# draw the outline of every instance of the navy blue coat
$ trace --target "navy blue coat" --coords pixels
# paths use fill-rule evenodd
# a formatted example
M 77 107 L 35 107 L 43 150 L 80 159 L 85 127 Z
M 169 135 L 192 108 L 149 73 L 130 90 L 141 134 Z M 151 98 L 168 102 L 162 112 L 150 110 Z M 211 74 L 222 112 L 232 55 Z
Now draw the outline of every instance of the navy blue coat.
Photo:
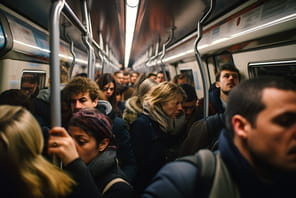
M 112 130 L 116 137 L 116 139 L 118 147 L 117 152 L 117 156 L 119 161 L 120 167 L 124 173 L 125 173 L 128 178 L 129 182 L 132 182 L 135 176 L 136 172 L 137 169 L 135 156 L 133 152 L 131 144 L 130 135 L 127 124 L 122 118 L 116 117 L 113 120 Z
M 252 167 L 235 146 L 225 130 L 223 130 L 219 138 L 219 150 L 223 160 L 239 189 L 240 195 L 241 198 L 259 198 L 266 197 L 270 198 L 291 197 L 295 197 L 295 190 L 296 172 L 285 175 L 273 175 L 272 180 L 266 182 L 259 178 Z M 190 163 L 182 161 L 177 161 L 168 164 L 160 170 L 154 178 L 152 184 L 147 187 L 142 197 L 145 198 L 160 198 L 164 197 L 177 198 L 187 198 L 200 197 L 199 191 L 203 190 L 196 184 L 200 181 L 198 177 L 199 171 L 197 167 Z
M 134 185 L 137 191 L 141 193 L 144 189 L 150 182 L 153 177 L 162 166 L 166 163 L 168 158 L 167 153 L 169 147 L 171 143 L 171 137 L 160 129 L 159 124 L 146 115 L 142 114 L 133 122 L 130 129 L 132 146 L 135 154 L 138 168 L 138 172 L 135 181 Z

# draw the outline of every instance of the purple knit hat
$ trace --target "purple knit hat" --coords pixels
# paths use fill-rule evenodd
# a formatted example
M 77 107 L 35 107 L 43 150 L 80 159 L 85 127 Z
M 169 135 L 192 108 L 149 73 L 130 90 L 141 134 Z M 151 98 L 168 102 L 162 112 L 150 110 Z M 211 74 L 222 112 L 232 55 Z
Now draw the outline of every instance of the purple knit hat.
M 109 138 L 110 140 L 110 146 L 114 144 L 115 140 L 114 142 L 115 137 L 112 131 L 112 126 L 109 120 L 106 116 L 95 109 L 88 109 L 84 108 L 77 111 L 79 112 L 74 113 L 69 123 L 69 126 L 75 126 L 80 128 L 96 139 L 97 143 L 99 143 L 105 138 Z

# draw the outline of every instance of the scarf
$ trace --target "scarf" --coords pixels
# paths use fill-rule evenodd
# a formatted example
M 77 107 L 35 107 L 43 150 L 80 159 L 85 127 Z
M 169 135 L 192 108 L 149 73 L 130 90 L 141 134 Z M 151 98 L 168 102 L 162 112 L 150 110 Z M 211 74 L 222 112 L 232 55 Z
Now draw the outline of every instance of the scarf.
M 158 123 L 161 130 L 166 133 L 168 132 L 169 120 L 169 119 L 165 113 L 163 111 L 160 105 L 161 104 L 157 104 L 153 106 L 152 106 L 146 101 L 144 101 L 143 105 L 143 109 L 144 109 L 143 113 L 148 116 L 153 120 Z

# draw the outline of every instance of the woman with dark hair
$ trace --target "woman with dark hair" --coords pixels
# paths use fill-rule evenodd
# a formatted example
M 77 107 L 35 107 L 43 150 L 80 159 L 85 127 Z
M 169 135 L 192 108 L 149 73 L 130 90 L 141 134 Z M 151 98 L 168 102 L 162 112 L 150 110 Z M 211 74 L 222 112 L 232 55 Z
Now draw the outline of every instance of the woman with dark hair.
M 102 193 L 103 197 L 110 197 L 114 198 L 119 197 L 133 197 L 133 188 L 126 180 L 125 176 L 119 167 L 117 158 L 116 157 L 116 142 L 109 119 L 103 114 L 94 109 L 83 108 L 73 114 L 68 126 L 68 131 L 76 143 L 76 148 L 80 158 L 82 159 L 87 166 L 96 183 L 99 190 Z M 49 145 L 56 143 L 58 145 L 63 145 L 63 142 L 61 138 L 55 136 L 50 140 Z M 58 155 L 62 158 L 67 158 L 66 154 Z
M 27 109 L 30 109 L 30 98 L 24 94 L 23 94 L 21 90 L 17 89 L 11 89 L 3 91 L 0 95 L 0 105 L 10 105 L 21 106 Z
M 99 78 L 97 83 L 100 89 L 101 90 L 102 90 L 107 99 L 111 104 L 114 112 L 115 112 L 116 115 L 119 110 L 118 106 L 117 108 L 116 97 L 116 93 L 117 85 L 115 80 L 112 74 L 108 73 L 103 73 Z

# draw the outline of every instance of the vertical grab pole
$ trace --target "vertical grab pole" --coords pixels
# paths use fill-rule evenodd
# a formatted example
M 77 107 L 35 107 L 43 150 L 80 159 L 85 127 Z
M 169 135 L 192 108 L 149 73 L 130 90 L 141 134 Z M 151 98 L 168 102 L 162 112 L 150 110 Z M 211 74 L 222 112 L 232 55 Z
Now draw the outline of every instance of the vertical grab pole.
M 60 17 L 61 12 L 64 6 L 64 0 L 53 1 L 51 8 L 49 27 L 50 33 L 49 37 L 50 39 L 50 75 L 51 81 L 50 92 L 51 94 L 50 99 L 51 105 L 50 109 L 51 113 L 51 126 L 61 126 L 61 104 L 60 95 L 61 97 L 60 88 L 60 72 L 59 49 L 59 45 L 60 31 L 59 27 Z
M 210 7 L 206 14 L 198 21 L 197 26 L 197 37 L 194 43 L 195 55 L 198 65 L 199 69 L 201 73 L 203 86 L 204 99 L 203 110 L 204 113 L 203 116 L 205 120 L 208 116 L 209 97 L 208 88 L 209 87 L 206 78 L 206 72 L 204 67 L 203 66 L 200 54 L 198 50 L 198 42 L 200 41 L 202 34 L 202 30 L 201 25 L 209 15 L 213 8 L 213 1 L 215 0 L 211 0 L 210 5 Z

